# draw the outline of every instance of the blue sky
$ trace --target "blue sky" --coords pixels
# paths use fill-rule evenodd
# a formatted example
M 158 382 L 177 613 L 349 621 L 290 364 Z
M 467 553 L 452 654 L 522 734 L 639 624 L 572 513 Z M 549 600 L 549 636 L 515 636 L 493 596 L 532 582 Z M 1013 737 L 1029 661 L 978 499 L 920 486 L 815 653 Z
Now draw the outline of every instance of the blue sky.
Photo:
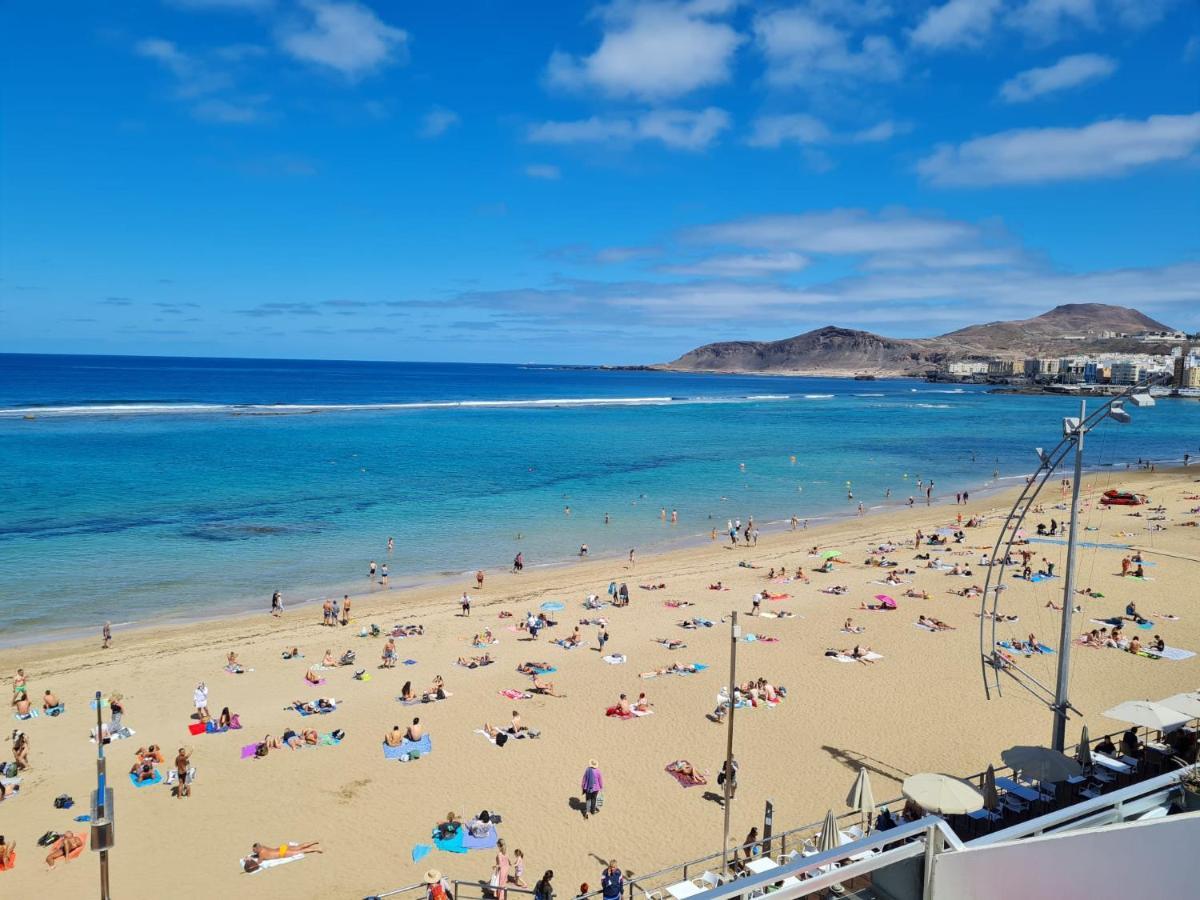
M 163 0 L 159 2 L 6 4 L 2 13 L 4 129 L 0 130 L 0 351 L 599 363 L 660 362 L 713 339 L 776 339 L 834 322 L 903 337 L 936 334 L 974 322 L 1035 315 L 1058 303 L 1092 301 L 1132 305 L 1173 325 L 1200 330 L 1200 19 L 1187 0 L 811 0 L 801 3 L 672 2 L 407 4 L 332 0 Z

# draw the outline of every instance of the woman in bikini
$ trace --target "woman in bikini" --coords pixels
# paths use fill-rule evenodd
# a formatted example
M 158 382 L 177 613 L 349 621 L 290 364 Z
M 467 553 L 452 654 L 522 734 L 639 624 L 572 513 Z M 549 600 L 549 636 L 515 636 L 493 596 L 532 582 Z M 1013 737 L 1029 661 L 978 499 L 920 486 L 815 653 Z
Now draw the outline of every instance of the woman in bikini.
M 69 831 L 58 838 L 51 846 L 50 852 L 46 858 L 48 867 L 53 868 L 56 862 L 60 860 L 68 860 L 85 846 L 83 837 L 73 832 Z
M 681 776 L 691 784 L 698 785 L 707 784 L 707 779 L 704 775 L 697 772 L 692 764 L 685 760 L 677 760 L 668 765 L 667 769 L 674 774 Z
M 288 843 L 277 846 L 267 846 L 256 842 L 252 847 L 251 855 L 260 860 L 284 859 L 307 853 L 319 853 L 323 852 L 318 842 Z

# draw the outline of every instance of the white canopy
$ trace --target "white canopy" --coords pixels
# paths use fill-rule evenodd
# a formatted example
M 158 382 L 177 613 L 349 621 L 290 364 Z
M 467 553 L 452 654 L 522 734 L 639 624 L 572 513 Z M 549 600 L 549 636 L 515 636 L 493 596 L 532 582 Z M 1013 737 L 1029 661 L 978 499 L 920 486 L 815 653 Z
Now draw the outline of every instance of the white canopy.
M 1190 717 L 1170 707 L 1147 700 L 1131 700 L 1105 711 L 1103 715 L 1116 720 L 1126 722 L 1132 725 L 1160 730 L 1172 729 L 1189 721 Z

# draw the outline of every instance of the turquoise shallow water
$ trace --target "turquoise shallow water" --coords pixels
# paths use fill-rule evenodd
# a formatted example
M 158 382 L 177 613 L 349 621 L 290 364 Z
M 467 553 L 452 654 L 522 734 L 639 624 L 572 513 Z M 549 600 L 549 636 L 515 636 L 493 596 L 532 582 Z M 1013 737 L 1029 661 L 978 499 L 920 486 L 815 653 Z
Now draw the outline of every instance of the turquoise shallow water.
M 1000 395 L 915 382 L 709 376 L 505 366 L 0 356 L 0 591 L 5 641 L 32 639 L 96 624 L 266 608 L 275 588 L 293 602 L 347 589 L 366 589 L 368 560 L 389 561 L 393 585 L 508 563 L 519 548 L 531 566 L 565 561 L 586 541 L 595 556 L 697 540 L 735 516 L 764 522 L 849 514 L 861 498 L 871 507 L 904 501 L 918 477 L 935 480 L 938 495 L 1018 477 L 1034 468 L 1033 447 L 1057 443 L 1061 416 L 1075 412 L 1078 401 L 1054 397 Z M 1133 426 L 1106 425 L 1088 444 L 1089 465 L 1119 464 L 1141 457 L 1174 462 L 1200 445 L 1200 403 L 1164 400 L 1152 409 L 1136 410 Z M 663 508 L 679 510 L 678 525 L 661 522 Z M 851 481 L 856 503 L 846 501 L 846 481 Z M 384 549 L 389 534 L 397 543 L 390 557 Z

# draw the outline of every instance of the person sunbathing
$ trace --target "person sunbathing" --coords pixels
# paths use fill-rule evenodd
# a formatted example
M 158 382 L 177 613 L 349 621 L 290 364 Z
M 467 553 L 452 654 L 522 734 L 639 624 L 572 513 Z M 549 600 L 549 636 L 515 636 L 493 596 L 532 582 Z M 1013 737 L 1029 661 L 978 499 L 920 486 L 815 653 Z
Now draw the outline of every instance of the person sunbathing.
M 694 673 L 698 671 L 694 664 L 685 664 L 673 663 L 665 667 L 657 668 L 649 672 L 644 672 L 639 675 L 643 678 L 669 674 L 681 674 Z
M 327 649 L 322 660 L 321 665 L 327 668 L 331 668 L 337 665 L 336 659 L 332 653 L 331 649 Z
M 153 762 L 145 759 L 140 755 L 131 768 L 130 773 L 139 784 L 152 782 L 155 774 Z
M 282 734 L 282 743 L 292 749 L 297 749 L 301 747 L 303 743 L 303 739 L 301 735 L 289 728 Z
M 708 587 L 708 589 L 713 590 L 720 591 L 724 590 L 723 583 L 719 581 L 715 583 L 711 583 Z
M 16 842 L 7 842 L 4 836 L 0 834 L 0 869 L 11 869 L 15 861 L 15 852 Z M 0 798 L 4 797 L 4 791 L 0 789 Z M 4 787 L 0 784 L 0 788 Z
M 306 715 L 319 713 L 317 708 L 313 703 L 297 700 L 292 702 L 293 707 L 296 711 Z
M 437 700 L 444 700 L 448 695 L 444 688 L 444 681 L 441 675 L 437 675 L 433 680 L 429 689 L 423 693 L 422 698 L 425 702 L 431 702 Z
M 311 684 L 318 684 L 322 681 L 320 677 L 313 668 L 309 668 L 306 672 L 304 677 L 307 682 Z
M 43 698 L 43 712 L 51 713 L 51 711 L 58 710 L 62 705 L 61 700 L 50 690 L 45 690 Z
M 466 657 L 459 657 L 457 661 L 458 665 L 471 669 L 488 665 L 494 661 L 488 652 L 480 656 Z
M 840 596 L 846 594 L 849 589 L 847 586 L 837 585 L 830 586 L 820 589 L 822 593 Z
M 931 599 L 931 595 L 925 590 L 918 590 L 911 588 L 904 592 L 903 596 L 911 598 L 928 600 Z
M 1139 636 L 1135 635 L 1129 641 L 1127 649 L 1132 654 L 1138 654 L 1142 648 Z
M 63 834 L 50 845 L 50 851 L 46 858 L 47 865 L 51 868 L 60 860 L 68 861 L 72 858 L 72 854 L 82 849 L 84 845 L 84 838 L 74 832 L 68 831 Z
M 653 704 L 649 702 L 645 692 L 640 692 L 637 700 L 633 705 L 633 710 L 637 712 L 648 712 Z
M 802 566 L 797 566 L 797 567 L 794 577 L 795 580 L 799 580 L 806 584 L 810 582 L 810 578 L 806 575 Z
M 243 674 L 245 670 L 238 660 L 238 654 L 234 651 L 230 651 L 227 655 L 226 670 L 235 674 Z
M 702 785 L 707 784 L 707 779 L 704 775 L 697 772 L 692 764 L 685 760 L 676 760 L 666 767 L 668 771 L 680 776 L 690 784 L 697 785 Z
M 507 729 L 510 734 L 518 735 L 524 732 L 529 731 L 528 727 L 522 724 L 520 715 L 517 710 L 512 710 L 511 715 L 510 727 Z
M 842 631 L 849 633 L 862 633 L 866 630 L 865 626 L 854 625 L 852 617 L 848 617 L 844 622 Z
M 904 583 L 897 573 L 893 572 L 889 572 L 885 578 L 885 583 L 892 585 L 899 585 Z
M 294 647 L 289 650 L 282 651 L 281 655 L 283 659 L 302 658 L 303 655 L 299 652 L 298 648 Z
M 276 738 L 268 734 L 263 738 L 265 739 L 256 746 L 255 753 L 255 757 L 265 757 L 273 749 L 277 750 L 282 748 L 282 744 L 279 738 Z
M 489 723 L 484 722 L 481 730 L 498 746 L 503 747 L 510 735 L 507 732 L 497 728 Z
M 654 639 L 656 642 L 671 650 L 682 649 L 687 647 L 686 643 L 680 640 L 665 638 Z
M 651 591 L 665 589 L 667 586 L 665 582 L 660 583 L 644 584 L 639 585 L 640 588 Z
M 407 729 L 404 736 L 406 740 L 416 742 L 421 740 L 424 734 L 424 729 L 420 722 L 420 717 L 414 717 L 413 721 Z
M 412 688 L 412 681 L 406 681 L 401 689 L 400 700 L 406 702 L 412 701 L 416 699 L 416 696 Z
M 1159 635 L 1155 635 L 1154 639 L 1151 646 L 1156 652 L 1162 653 L 1166 648 L 1165 642 Z
M 259 843 L 252 844 L 251 857 L 260 861 L 289 858 L 309 853 L 323 853 L 319 841 L 311 842 L 291 842 L 276 846 L 270 846 Z M 250 869 L 249 864 L 252 860 L 248 858 L 246 872 L 254 871 L 258 866 Z
M 531 690 L 532 692 L 554 697 L 565 697 L 565 695 L 557 693 L 553 682 L 543 680 L 534 673 Z
M 632 709 L 626 694 L 621 693 L 615 708 L 618 714 L 623 715 L 632 715 Z
M 405 737 L 404 733 L 398 725 L 394 725 L 390 732 L 385 732 L 383 741 L 387 746 L 394 747 L 401 746 L 404 741 Z
M 579 646 L 582 642 L 582 637 L 579 626 L 576 626 L 569 638 L 566 639 L 566 643 L 571 646 Z
M 536 675 L 541 671 L 547 671 L 553 667 L 547 662 L 531 661 L 526 661 L 517 667 L 517 672 L 528 675 Z
M 856 645 L 851 653 L 849 654 L 851 658 L 865 664 L 872 664 L 876 661 L 868 658 L 868 654 L 873 652 L 870 647 L 864 647 L 860 645 Z

